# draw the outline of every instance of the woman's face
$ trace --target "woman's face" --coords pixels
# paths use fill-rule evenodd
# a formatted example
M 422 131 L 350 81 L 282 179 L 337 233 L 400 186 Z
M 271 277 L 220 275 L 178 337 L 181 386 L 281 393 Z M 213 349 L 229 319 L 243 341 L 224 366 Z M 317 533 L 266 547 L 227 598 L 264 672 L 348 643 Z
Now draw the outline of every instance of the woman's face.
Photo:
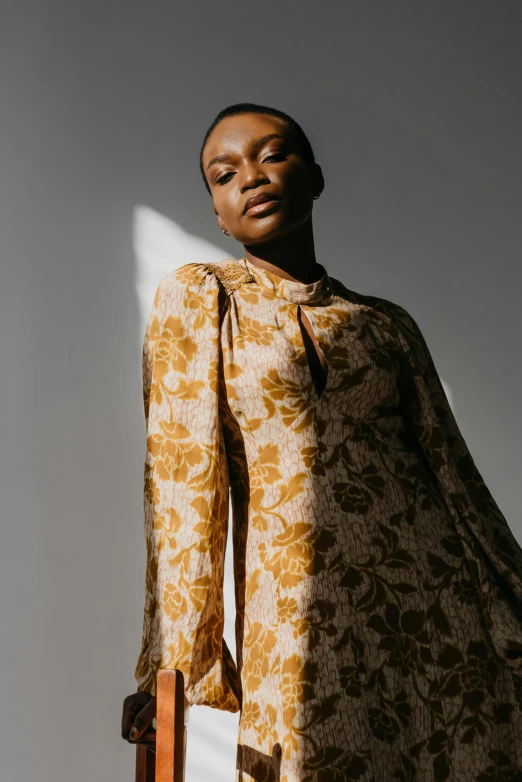
M 282 236 L 294 230 L 309 219 L 313 208 L 313 195 L 321 192 L 324 185 L 319 164 L 306 165 L 299 153 L 298 142 L 289 131 L 283 120 L 269 115 L 250 113 L 224 118 L 214 129 L 207 140 L 202 157 L 203 166 L 213 199 L 214 209 L 221 229 L 226 229 L 237 241 L 246 246 L 253 246 Z M 262 193 L 273 195 L 276 200 L 257 209 L 245 211 L 248 199 Z

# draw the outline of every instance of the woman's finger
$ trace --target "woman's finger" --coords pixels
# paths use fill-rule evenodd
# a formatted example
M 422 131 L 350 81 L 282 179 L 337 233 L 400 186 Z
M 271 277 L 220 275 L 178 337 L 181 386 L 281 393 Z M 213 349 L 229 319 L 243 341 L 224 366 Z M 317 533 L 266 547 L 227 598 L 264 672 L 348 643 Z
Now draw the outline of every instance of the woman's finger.
M 152 720 L 156 715 L 156 699 L 154 698 L 148 702 L 135 718 L 132 726 L 129 735 L 132 740 L 139 738 L 145 729 L 151 724 Z
M 138 691 L 126 697 L 123 703 L 121 730 L 122 738 L 128 740 L 130 730 L 137 715 L 149 701 L 151 697 L 149 693 Z

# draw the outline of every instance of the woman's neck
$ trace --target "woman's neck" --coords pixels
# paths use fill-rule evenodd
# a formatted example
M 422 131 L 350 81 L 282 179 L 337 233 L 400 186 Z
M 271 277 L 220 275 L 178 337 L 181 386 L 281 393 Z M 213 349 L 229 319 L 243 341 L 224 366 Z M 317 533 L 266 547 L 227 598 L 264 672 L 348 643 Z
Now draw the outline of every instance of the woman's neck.
M 311 218 L 288 235 L 257 245 L 244 245 L 245 256 L 251 263 L 288 280 L 309 284 L 318 281 L 324 272 L 323 268 L 316 260 Z

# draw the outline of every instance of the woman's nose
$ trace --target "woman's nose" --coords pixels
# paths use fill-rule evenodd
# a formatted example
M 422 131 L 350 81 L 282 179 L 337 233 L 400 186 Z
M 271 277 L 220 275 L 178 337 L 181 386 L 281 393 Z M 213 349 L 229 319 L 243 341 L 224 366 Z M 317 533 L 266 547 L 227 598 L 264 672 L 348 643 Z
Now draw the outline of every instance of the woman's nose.
M 247 189 L 252 189 L 261 185 L 262 184 L 267 184 L 269 180 L 266 174 L 256 165 L 246 167 L 241 176 L 242 193 Z

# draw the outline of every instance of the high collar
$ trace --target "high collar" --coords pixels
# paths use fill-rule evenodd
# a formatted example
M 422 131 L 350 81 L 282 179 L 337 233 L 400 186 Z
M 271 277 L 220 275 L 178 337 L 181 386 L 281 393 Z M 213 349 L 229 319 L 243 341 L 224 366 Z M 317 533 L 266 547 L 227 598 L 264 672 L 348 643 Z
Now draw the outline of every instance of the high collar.
M 275 274 L 252 263 L 245 257 L 240 260 L 248 271 L 262 284 L 273 292 L 276 296 L 297 304 L 314 305 L 328 304 L 332 296 L 332 285 L 326 269 L 321 265 L 324 272 L 319 280 L 308 284 L 287 279 Z

